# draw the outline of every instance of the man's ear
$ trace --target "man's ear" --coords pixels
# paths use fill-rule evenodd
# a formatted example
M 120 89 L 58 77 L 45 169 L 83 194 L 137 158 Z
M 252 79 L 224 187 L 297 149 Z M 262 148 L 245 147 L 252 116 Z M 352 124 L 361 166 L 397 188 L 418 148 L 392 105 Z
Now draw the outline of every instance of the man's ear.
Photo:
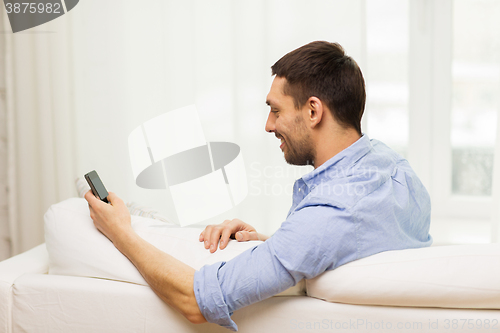
M 312 96 L 307 100 L 306 104 L 307 112 L 307 118 L 309 125 L 313 128 L 319 125 L 321 122 L 324 116 L 324 112 L 326 112 L 325 106 L 324 105 L 322 101 L 318 98 L 314 96 Z

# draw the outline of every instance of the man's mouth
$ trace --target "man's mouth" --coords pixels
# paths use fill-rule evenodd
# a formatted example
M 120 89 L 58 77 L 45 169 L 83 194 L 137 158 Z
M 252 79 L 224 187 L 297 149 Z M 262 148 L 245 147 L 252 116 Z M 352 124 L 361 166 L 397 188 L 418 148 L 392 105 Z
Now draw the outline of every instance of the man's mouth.
M 283 149 L 285 142 L 283 138 L 280 139 L 281 141 L 280 149 L 283 150 Z

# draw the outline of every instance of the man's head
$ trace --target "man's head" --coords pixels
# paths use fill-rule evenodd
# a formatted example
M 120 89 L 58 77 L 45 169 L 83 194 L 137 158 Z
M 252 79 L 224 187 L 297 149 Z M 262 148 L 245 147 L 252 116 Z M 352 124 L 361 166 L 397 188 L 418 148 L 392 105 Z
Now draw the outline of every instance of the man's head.
M 360 69 L 355 61 L 345 54 L 344 50 L 339 44 L 322 41 L 316 41 L 305 45 L 285 55 L 272 66 L 272 74 L 286 79 L 284 93 L 293 97 L 297 109 L 304 105 L 310 96 L 315 96 L 324 102 L 333 114 L 335 120 L 341 125 L 354 128 L 361 135 L 360 121 L 364 111 L 366 97 L 364 80 Z
M 317 164 L 317 158 L 321 159 L 320 164 L 325 161 L 316 155 L 324 156 L 329 154 L 325 149 L 333 151 L 326 139 L 331 139 L 336 136 L 330 130 L 338 129 L 336 132 L 349 133 L 349 142 L 354 136 L 358 138 L 361 134 L 360 122 L 364 110 L 366 93 L 362 73 L 354 60 L 346 55 L 342 47 L 338 44 L 325 42 L 312 42 L 287 54 L 272 66 L 272 74 L 276 75 L 266 101 L 272 108 L 266 126 L 266 131 L 274 132 L 276 136 L 282 140 L 281 148 L 284 152 L 286 161 L 291 164 L 301 165 L 308 164 Z M 343 135 L 337 135 L 336 138 L 342 146 Z M 328 122 L 336 125 L 329 127 Z M 321 131 L 320 137 L 315 135 Z

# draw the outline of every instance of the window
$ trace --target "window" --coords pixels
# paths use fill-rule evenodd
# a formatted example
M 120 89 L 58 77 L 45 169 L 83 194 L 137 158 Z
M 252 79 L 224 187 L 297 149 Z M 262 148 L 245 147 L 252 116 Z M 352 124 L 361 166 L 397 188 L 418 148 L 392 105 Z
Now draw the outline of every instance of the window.
M 394 1 L 386 0 L 366 1 L 367 55 L 367 65 L 364 70 L 367 83 L 366 131 L 370 137 L 380 139 L 407 158 L 429 191 L 432 201 L 432 233 L 438 243 L 461 242 L 489 242 L 494 150 L 496 137 L 497 111 L 500 105 L 500 22 L 497 18 L 500 14 L 500 2 L 493 0 Z
M 370 1 L 366 2 L 367 38 L 367 65 L 364 70 L 367 89 L 366 122 L 366 133 L 372 138 L 378 139 L 397 151 L 403 156 L 407 155 L 409 130 L 408 107 L 409 88 L 408 81 L 408 63 L 409 29 L 408 1 L 394 0 L 385 0 L 381 1 Z
M 500 13 L 500 2 L 493 0 L 454 0 L 453 5 L 452 88 L 451 136 L 452 156 L 452 193 L 457 195 L 476 196 L 491 196 L 492 189 L 493 155 L 496 136 L 497 112 L 499 106 L 500 70 L 498 54 L 500 54 L 500 22 L 497 18 Z

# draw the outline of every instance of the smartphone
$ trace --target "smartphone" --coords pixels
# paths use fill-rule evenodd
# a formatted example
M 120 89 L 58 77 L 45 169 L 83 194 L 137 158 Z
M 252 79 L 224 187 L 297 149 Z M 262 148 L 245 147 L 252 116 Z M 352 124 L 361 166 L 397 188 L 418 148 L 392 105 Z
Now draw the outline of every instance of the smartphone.
M 101 200 L 107 203 L 109 203 L 107 199 L 108 195 L 109 195 L 107 191 L 97 173 L 95 170 L 94 170 L 84 175 L 94 195 Z

